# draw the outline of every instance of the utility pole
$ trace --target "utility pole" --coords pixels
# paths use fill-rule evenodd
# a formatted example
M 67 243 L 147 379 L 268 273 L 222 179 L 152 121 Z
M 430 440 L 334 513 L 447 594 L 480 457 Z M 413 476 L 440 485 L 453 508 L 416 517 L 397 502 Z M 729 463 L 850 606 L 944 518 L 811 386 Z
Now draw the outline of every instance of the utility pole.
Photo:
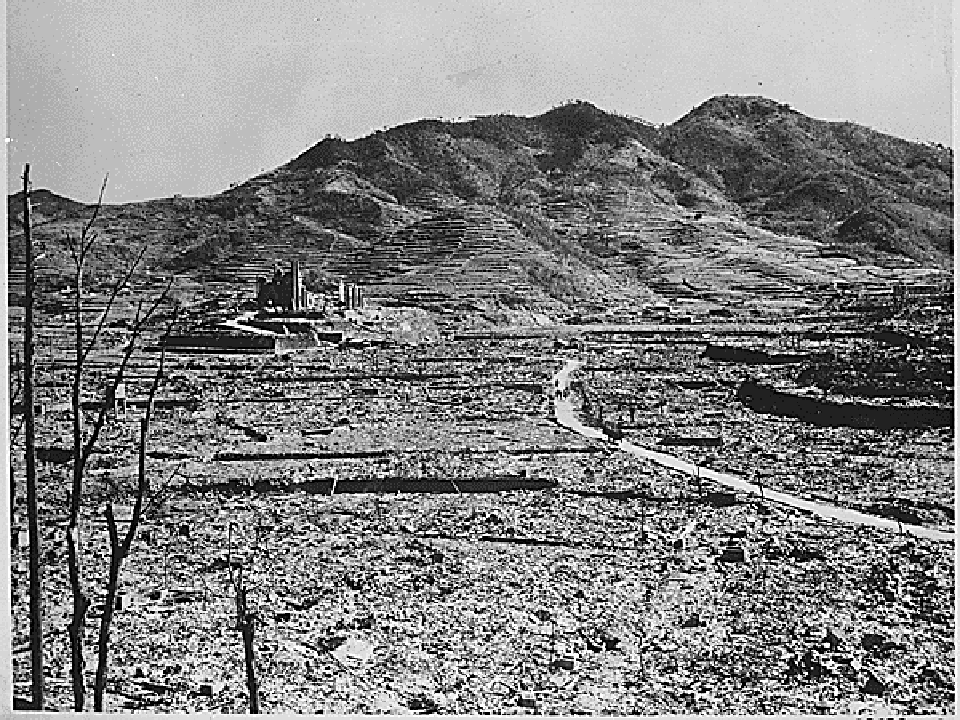
M 41 586 L 39 557 L 40 553 L 36 485 L 35 421 L 33 380 L 34 368 L 33 310 L 34 298 L 34 263 L 31 227 L 30 182 L 29 178 L 30 166 L 26 163 L 23 176 L 23 215 L 25 246 L 25 310 L 23 375 L 25 427 L 25 452 L 29 550 L 29 579 L 31 678 L 32 702 L 34 710 L 42 710 L 44 690 L 43 667 Z
M 236 613 L 236 625 L 234 629 L 241 632 L 244 649 L 244 655 L 250 710 L 250 714 L 260 714 L 260 708 L 258 683 L 256 675 L 256 663 L 254 649 L 254 641 L 256 614 L 249 611 L 247 604 L 247 589 L 244 583 L 243 572 L 244 568 L 243 559 L 239 559 L 235 574 L 232 547 L 233 522 L 228 529 L 228 567 L 231 583 L 235 591 Z

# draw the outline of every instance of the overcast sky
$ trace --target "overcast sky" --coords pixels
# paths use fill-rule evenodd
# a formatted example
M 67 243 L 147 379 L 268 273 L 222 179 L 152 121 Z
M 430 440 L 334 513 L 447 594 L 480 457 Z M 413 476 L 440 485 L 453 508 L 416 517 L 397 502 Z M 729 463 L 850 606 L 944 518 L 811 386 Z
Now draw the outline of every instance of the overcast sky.
M 15 191 L 24 162 L 30 162 L 34 184 L 83 201 L 94 200 L 104 173 L 110 172 L 109 203 L 168 196 L 212 194 L 291 159 L 329 133 L 351 138 L 421 117 L 456 118 L 490 113 L 537 114 L 574 97 L 657 123 L 671 123 L 709 97 L 719 94 L 761 94 L 815 117 L 850 120 L 903 137 L 951 144 L 951 0 L 537 0 L 420 0 L 344 0 L 256 2 L 248 0 L 7 0 L 8 184 Z

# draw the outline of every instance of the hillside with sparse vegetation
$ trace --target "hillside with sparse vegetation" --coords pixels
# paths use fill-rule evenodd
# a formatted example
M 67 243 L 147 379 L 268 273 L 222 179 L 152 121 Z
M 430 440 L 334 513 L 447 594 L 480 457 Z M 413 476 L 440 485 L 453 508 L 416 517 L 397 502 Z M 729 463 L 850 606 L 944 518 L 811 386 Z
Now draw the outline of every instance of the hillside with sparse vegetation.
M 282 260 L 296 256 L 316 271 L 366 284 L 377 295 L 408 304 L 529 306 L 555 313 L 612 295 L 625 301 L 671 299 L 691 284 L 727 293 L 732 268 L 749 256 L 738 272 L 755 285 L 788 275 L 793 283 L 844 281 L 849 262 L 883 268 L 932 268 L 949 272 L 952 262 L 952 151 L 941 146 L 906 141 L 849 123 L 820 121 L 765 98 L 720 96 L 707 101 L 670 126 L 661 127 L 603 111 L 586 102 L 571 102 L 534 117 L 488 116 L 465 122 L 421 120 L 350 141 L 328 136 L 285 165 L 211 197 L 168 199 L 104 207 L 100 224 L 104 241 L 97 262 L 111 268 L 130 246 L 149 245 L 147 266 L 158 272 L 174 271 L 200 280 L 247 284 Z M 75 229 L 90 209 L 47 191 L 36 192 L 39 243 L 47 253 L 46 276 L 57 277 L 64 230 Z M 17 266 L 18 196 L 10 196 L 12 268 Z

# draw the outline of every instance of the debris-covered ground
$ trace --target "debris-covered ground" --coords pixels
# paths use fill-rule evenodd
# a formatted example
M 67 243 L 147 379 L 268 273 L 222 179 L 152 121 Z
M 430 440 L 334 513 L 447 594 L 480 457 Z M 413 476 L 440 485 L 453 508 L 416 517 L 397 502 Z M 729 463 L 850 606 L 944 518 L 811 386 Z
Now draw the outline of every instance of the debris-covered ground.
M 950 544 L 865 527 L 830 522 L 753 496 L 736 496 L 573 433 L 553 422 L 552 381 L 567 356 L 583 360 L 572 397 L 585 420 L 614 422 L 630 441 L 745 475 L 773 487 L 879 513 L 892 506 L 911 512 L 922 525 L 953 531 L 952 429 L 878 430 L 824 427 L 753 412 L 736 401 L 736 386 L 749 377 L 792 388 L 796 367 L 746 368 L 702 358 L 709 337 L 681 343 L 667 335 L 642 341 L 612 336 L 559 344 L 552 338 L 464 339 L 414 347 L 322 347 L 290 355 L 172 355 L 150 439 L 147 465 L 158 497 L 123 567 L 121 603 L 114 620 L 108 710 L 245 712 L 247 688 L 230 574 L 241 563 L 257 619 L 256 650 L 262 709 L 267 712 L 404 713 L 792 713 L 880 711 L 953 714 L 954 565 Z M 104 501 L 129 505 L 136 472 L 135 437 L 141 410 L 134 403 L 125 418 L 111 418 L 89 472 L 81 528 L 85 582 L 95 604 L 87 625 L 87 665 L 90 672 L 107 563 Z M 41 483 L 48 709 L 72 708 L 66 628 L 71 605 L 64 556 L 66 466 L 43 462 Z M 66 368 L 47 364 L 38 375 L 45 410 L 38 422 L 38 447 L 67 447 Z M 15 692 L 28 688 L 26 552 L 13 549 L 13 631 Z M 130 397 L 144 395 L 156 354 L 137 355 Z M 662 445 L 666 437 L 720 437 L 719 445 Z M 21 445 L 14 445 L 15 477 L 22 484 Z M 15 524 L 25 526 L 21 502 L 16 503 Z M 724 343 L 749 342 L 728 333 Z
M 886 429 L 816 426 L 794 418 L 758 413 L 737 401 L 737 389 L 744 380 L 760 377 L 767 382 L 791 385 L 797 367 L 753 368 L 712 362 L 700 356 L 701 345 L 675 350 L 663 345 L 648 345 L 642 352 L 623 355 L 595 354 L 576 399 L 590 409 L 593 422 L 615 423 L 630 441 L 649 447 L 656 447 L 707 466 L 740 475 L 749 481 L 881 515 L 897 508 L 909 522 L 952 530 L 954 525 L 953 428 Z

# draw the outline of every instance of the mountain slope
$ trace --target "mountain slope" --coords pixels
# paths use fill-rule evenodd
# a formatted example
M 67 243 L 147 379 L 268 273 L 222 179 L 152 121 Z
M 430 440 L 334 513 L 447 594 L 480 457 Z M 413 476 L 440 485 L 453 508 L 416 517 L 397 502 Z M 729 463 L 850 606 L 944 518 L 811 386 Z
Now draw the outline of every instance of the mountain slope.
M 952 253 L 952 152 L 944 147 L 909 142 L 850 123 L 818 121 L 765 98 L 723 96 L 707 101 L 665 130 L 659 145 L 664 154 L 725 191 L 728 198 L 742 206 L 750 219 L 777 231 L 833 240 L 847 247 L 871 254 L 875 250 L 908 256 L 924 262 L 941 262 Z
M 802 301 L 806 287 L 928 269 L 949 269 L 952 250 L 950 150 L 900 140 L 855 125 L 814 120 L 767 99 L 719 97 L 705 103 L 669 127 L 660 128 L 577 101 L 534 117 L 490 116 L 458 123 L 424 119 L 352 141 L 327 138 L 285 165 L 213 197 L 168 199 L 103 208 L 98 263 L 108 274 L 141 243 L 149 245 L 147 264 L 153 271 L 185 273 L 202 282 L 247 289 L 276 264 L 297 256 L 320 280 L 341 277 L 366 284 L 369 296 L 388 302 L 445 308 L 533 308 L 555 314 L 573 310 L 593 312 L 643 301 L 698 302 L 735 305 L 772 296 Z M 63 266 L 62 231 L 77 230 L 90 208 L 51 196 L 42 202 L 39 190 L 34 199 L 48 222 L 36 234 L 48 253 L 48 274 L 55 277 Z

